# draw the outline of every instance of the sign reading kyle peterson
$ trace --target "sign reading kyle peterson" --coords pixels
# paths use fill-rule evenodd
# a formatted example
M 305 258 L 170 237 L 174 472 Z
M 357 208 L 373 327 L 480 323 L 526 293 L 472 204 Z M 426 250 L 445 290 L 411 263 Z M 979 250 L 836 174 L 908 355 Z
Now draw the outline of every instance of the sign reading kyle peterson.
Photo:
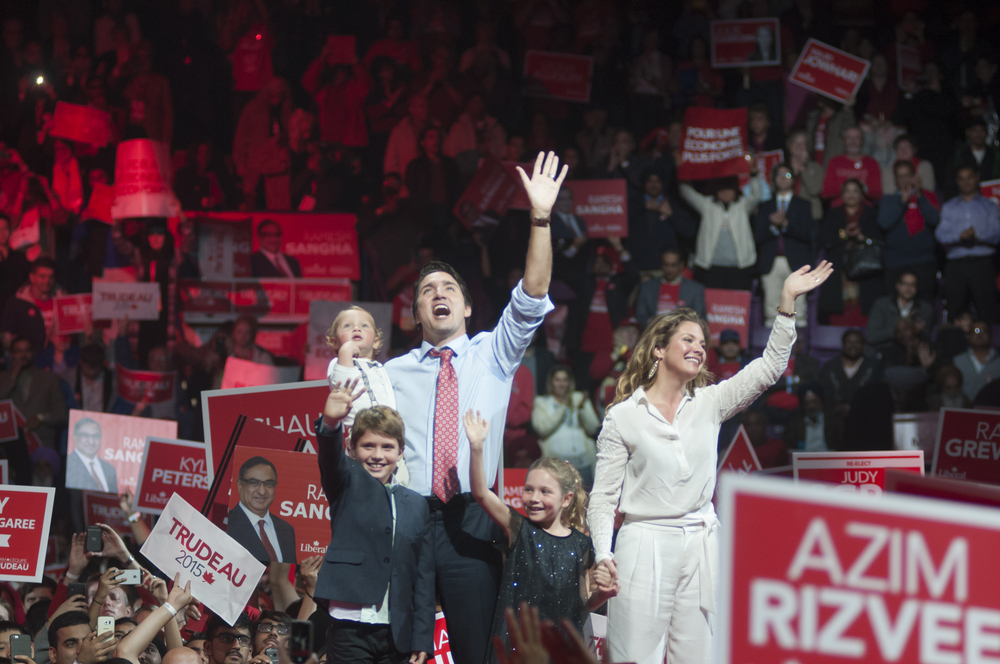
M 139 477 L 134 496 L 133 509 L 152 514 L 160 514 L 171 496 L 176 493 L 193 505 L 202 505 L 207 497 L 210 484 L 204 443 L 153 437 L 147 437 Z
M 699 180 L 736 175 L 750 172 L 751 166 L 746 144 L 747 108 L 729 110 L 691 107 L 685 113 L 685 131 L 678 174 L 679 180 Z
M 1000 648 L 1000 576 L 995 573 L 995 555 L 1000 543 L 1000 517 L 995 510 L 949 502 L 887 494 L 876 501 L 859 494 L 834 493 L 767 478 L 729 476 L 720 477 L 721 559 L 720 651 L 718 661 L 724 664 L 864 662 L 905 662 L 911 664 L 965 664 L 995 662 Z

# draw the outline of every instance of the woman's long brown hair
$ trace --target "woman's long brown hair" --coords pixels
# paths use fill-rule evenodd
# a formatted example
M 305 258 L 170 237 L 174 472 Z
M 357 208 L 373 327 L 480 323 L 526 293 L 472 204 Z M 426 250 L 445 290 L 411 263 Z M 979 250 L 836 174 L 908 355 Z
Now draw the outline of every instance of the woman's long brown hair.
M 655 361 L 653 353 L 656 347 L 666 348 L 680 325 L 685 322 L 693 322 L 701 326 L 707 343 L 710 336 L 707 322 L 700 318 L 693 309 L 685 307 L 675 309 L 655 318 L 646 329 L 635 348 L 624 372 L 617 381 L 615 398 L 611 404 L 613 406 L 629 398 L 639 387 L 648 388 L 653 384 L 655 377 L 649 378 L 649 372 Z M 713 376 L 707 371 L 707 359 L 702 365 L 698 375 L 687 384 L 688 392 L 692 394 L 695 389 L 708 385 Z

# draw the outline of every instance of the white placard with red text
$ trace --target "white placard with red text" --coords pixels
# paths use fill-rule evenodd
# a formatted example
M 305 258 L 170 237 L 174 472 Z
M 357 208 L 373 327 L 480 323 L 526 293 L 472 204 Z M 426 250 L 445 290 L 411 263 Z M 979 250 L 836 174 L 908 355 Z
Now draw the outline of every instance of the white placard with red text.
M 804 48 L 789 77 L 789 81 L 840 102 L 844 102 L 849 98 L 856 95 L 870 67 L 870 62 L 811 38 Z
M 265 569 L 251 554 L 179 496 L 175 494 L 169 500 L 156 524 L 141 549 L 141 553 L 170 579 L 179 573 L 182 585 L 190 580 L 192 594 L 231 626 L 243 611 Z
M 740 426 L 736 434 L 719 463 L 718 472 L 734 472 L 742 475 L 761 471 L 762 467 L 743 425 Z
M 955 409 L 945 408 L 941 410 L 930 475 L 994 484 L 1000 484 L 1000 412 L 987 410 Z
M 728 474 L 719 479 L 721 588 L 717 630 L 718 662 L 725 664 L 798 663 L 807 664 L 865 663 L 960 664 L 994 662 L 1000 649 L 1000 576 L 996 572 L 996 553 L 1000 548 L 1000 511 L 953 502 L 887 494 L 877 501 L 858 494 L 832 492 L 772 478 Z
M 922 450 L 902 451 L 840 452 L 792 452 L 793 475 L 796 481 L 803 480 L 836 484 L 836 490 L 876 496 L 882 495 L 885 484 L 885 471 L 889 468 L 911 471 L 922 475 L 924 471 L 924 456 Z
M 132 509 L 152 514 L 160 514 L 172 494 L 178 494 L 191 504 L 204 505 L 211 481 L 207 466 L 205 443 L 157 437 L 146 438 L 144 453 L 135 491 Z
M 0 581 L 31 582 L 40 582 L 44 572 L 46 548 L 55 492 L 54 488 L 4 485 L 0 489 Z
M 115 320 L 125 318 L 132 320 L 155 320 L 159 319 L 160 303 L 160 287 L 158 283 L 135 282 L 113 282 L 102 280 L 94 280 L 93 285 L 92 316 L 94 320 Z

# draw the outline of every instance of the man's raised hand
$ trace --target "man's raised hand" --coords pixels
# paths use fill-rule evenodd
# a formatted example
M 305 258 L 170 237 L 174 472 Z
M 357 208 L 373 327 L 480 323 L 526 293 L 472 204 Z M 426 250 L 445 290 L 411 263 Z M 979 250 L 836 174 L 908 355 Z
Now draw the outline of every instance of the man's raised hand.
M 516 167 L 531 203 L 532 216 L 538 218 L 544 218 L 550 215 L 561 186 L 568 172 L 568 166 L 564 165 L 560 172 L 559 165 L 559 159 L 554 152 L 545 153 L 541 151 L 536 158 L 532 174 L 530 178 L 520 166 Z

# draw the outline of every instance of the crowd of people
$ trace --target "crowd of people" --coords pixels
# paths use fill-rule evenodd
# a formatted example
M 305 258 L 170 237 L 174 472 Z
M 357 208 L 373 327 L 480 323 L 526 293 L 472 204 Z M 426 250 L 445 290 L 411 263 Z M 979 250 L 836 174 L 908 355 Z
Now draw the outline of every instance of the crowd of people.
M 595 488 L 594 545 L 578 549 L 595 585 L 575 600 L 589 607 L 620 591 L 610 549 L 609 505 L 621 468 L 605 416 L 655 403 L 634 393 L 658 394 L 660 412 L 683 413 L 686 385 L 724 384 L 752 363 L 761 343 L 728 328 L 697 362 L 710 373 L 683 380 L 684 357 L 657 373 L 657 350 L 641 340 L 659 338 L 664 349 L 680 328 L 707 338 L 696 318 L 663 318 L 682 309 L 706 318 L 705 288 L 753 291 L 763 323 L 789 345 L 786 367 L 765 352 L 768 381 L 751 402 L 717 404 L 705 429 L 713 451 L 728 444 L 741 423 L 765 466 L 786 466 L 790 452 L 892 448 L 892 413 L 999 404 L 1000 363 L 991 328 L 997 321 L 1000 206 L 980 192 L 982 183 L 1000 180 L 998 52 L 986 36 L 1000 21 L 990 6 L 936 3 L 862 3 L 855 13 L 823 0 L 656 3 L 651 0 L 412 1 L 336 3 L 260 0 L 141 2 L 4 3 L 0 65 L 0 399 L 12 399 L 26 419 L 23 437 L 2 446 L 14 483 L 59 488 L 52 530 L 69 577 L 4 592 L 10 632 L 28 633 L 56 664 L 93 664 L 113 654 L 88 634 L 105 605 L 124 630 L 115 656 L 140 662 L 248 664 L 285 630 L 291 617 L 310 618 L 318 569 L 299 567 L 296 592 L 275 568 L 261 587 L 256 622 L 209 623 L 205 634 L 182 633 L 189 595 L 150 576 L 141 598 L 105 578 L 106 557 L 81 558 L 79 501 L 65 489 L 68 409 L 177 420 L 179 439 L 204 441 L 201 391 L 220 387 L 227 356 L 274 366 L 298 363 L 258 342 L 273 323 L 246 313 L 207 331 L 185 320 L 177 280 L 198 278 L 198 215 L 209 211 L 354 213 L 362 277 L 353 285 L 354 301 L 393 303 L 392 329 L 376 330 L 364 311 L 348 310 L 331 327 L 331 385 L 367 384 L 361 399 L 323 426 L 353 428 L 360 414 L 387 407 L 406 425 L 396 444 L 406 455 L 393 478 L 429 501 L 428 519 L 439 531 L 435 554 L 437 600 L 448 612 L 456 661 L 481 662 L 490 634 L 505 630 L 504 612 L 460 598 L 464 593 L 516 603 L 518 597 L 501 593 L 501 557 L 449 539 L 457 527 L 473 541 L 501 541 L 524 566 L 527 522 L 554 536 L 589 529 L 565 504 L 522 521 L 478 490 L 503 466 L 533 468 L 553 458 L 568 462 L 578 483 L 551 466 L 541 483 L 563 498 Z M 780 149 L 784 159 L 769 172 L 692 182 L 677 180 L 687 110 L 712 107 L 749 109 L 745 143 L 751 156 Z M 167 143 L 181 218 L 101 219 L 93 193 L 114 182 L 116 146 L 135 137 Z M 93 279 L 123 274 L 160 285 L 160 319 L 92 325 L 82 334 L 61 334 L 55 324 L 54 297 L 91 292 Z M 871 62 L 857 95 L 839 103 L 788 82 L 788 73 L 811 37 Z M 710 20 L 777 17 L 782 65 L 712 68 Z M 468 228 L 452 211 L 484 158 L 519 164 L 533 207 L 483 216 Z M 628 236 L 591 238 L 567 187 L 541 190 L 537 179 L 620 179 L 627 191 Z M 591 57 L 590 101 L 577 103 L 535 96 L 520 73 L 529 49 Z M 250 259 L 253 277 L 299 279 L 303 269 L 283 248 L 281 224 L 264 219 L 253 230 L 260 248 Z M 111 139 L 99 146 L 52 135 L 58 101 L 107 112 Z M 128 401 L 117 391 L 115 366 L 177 374 L 175 397 L 164 404 Z M 457 472 L 439 477 L 428 439 L 439 445 L 435 400 L 445 372 L 456 380 L 463 410 L 446 413 Z M 810 346 L 814 322 L 843 334 L 840 352 L 831 356 Z M 650 518 L 683 521 L 706 507 L 701 494 L 688 496 L 684 513 L 651 513 Z M 897 77 L 898 46 L 919 53 L 922 71 Z M 811 288 L 798 287 L 796 276 L 825 260 L 830 267 Z M 66 599 L 66 579 L 89 578 L 87 600 Z M 108 553 L 124 562 L 132 554 L 108 533 Z M 674 418 L 649 414 L 668 439 Z M 512 642 L 531 629 L 529 614 L 508 635 Z M 383 368 L 374 359 L 383 346 L 393 360 Z M 534 165 L 538 152 L 558 154 Z

